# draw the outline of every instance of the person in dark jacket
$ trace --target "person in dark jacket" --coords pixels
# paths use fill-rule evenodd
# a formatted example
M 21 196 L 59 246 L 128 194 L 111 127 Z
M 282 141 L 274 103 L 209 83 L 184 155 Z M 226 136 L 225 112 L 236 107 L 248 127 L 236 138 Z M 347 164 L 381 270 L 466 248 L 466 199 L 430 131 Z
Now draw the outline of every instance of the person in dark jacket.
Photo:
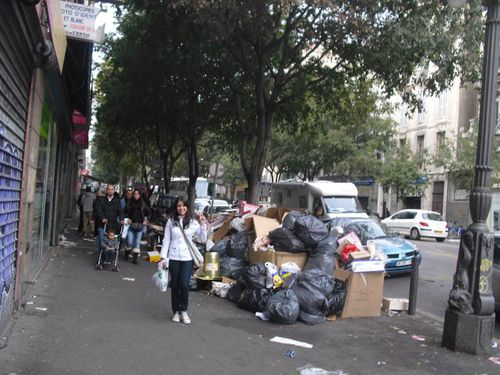
M 149 206 L 145 203 L 139 190 L 136 188 L 133 192 L 132 198 L 128 202 L 125 209 L 125 217 L 128 221 L 129 227 L 127 235 L 127 246 L 125 250 L 125 259 L 127 259 L 131 248 L 132 249 L 133 263 L 137 265 L 137 260 L 140 253 L 140 243 L 143 233 L 143 229 L 145 228 L 150 212 Z
M 115 190 L 113 185 L 109 184 L 106 189 L 106 194 L 103 196 L 98 198 L 95 208 L 95 224 L 98 229 L 97 244 L 99 249 L 105 233 L 104 229 L 105 225 L 109 229 L 114 229 L 117 234 L 119 230 L 121 221 L 123 220 L 123 214 L 120 208 L 120 200 L 113 195 Z

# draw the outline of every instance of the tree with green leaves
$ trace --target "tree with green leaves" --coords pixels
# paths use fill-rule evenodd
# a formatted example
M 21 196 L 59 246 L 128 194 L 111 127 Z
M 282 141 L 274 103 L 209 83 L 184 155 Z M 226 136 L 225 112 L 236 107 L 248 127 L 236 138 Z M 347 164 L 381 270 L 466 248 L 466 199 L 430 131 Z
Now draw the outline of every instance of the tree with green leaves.
M 221 46 L 220 55 L 225 61 L 223 75 L 232 91 L 233 116 L 229 125 L 233 128 L 233 140 L 238 141 L 243 171 L 248 182 L 248 201 L 257 200 L 257 189 L 265 164 L 275 122 L 284 108 L 303 101 L 305 94 L 321 85 L 329 87 L 331 94 L 353 79 L 370 77 L 380 88 L 381 94 L 389 97 L 399 92 L 406 102 L 416 106 L 419 102 L 412 88 L 423 88 L 427 95 L 444 90 L 459 74 L 465 81 L 477 81 L 482 30 L 481 7 L 479 0 L 472 0 L 466 8 L 450 9 L 444 1 L 427 0 L 417 1 L 367 1 L 351 0 L 331 2 L 310 0 L 255 0 L 247 1 L 225 0 L 178 0 L 160 4 L 144 0 L 137 0 L 132 2 L 142 7 L 152 6 L 175 7 L 181 5 L 192 9 L 188 16 L 195 15 L 200 25 L 206 25 L 212 30 L 210 42 Z M 424 75 L 415 74 L 418 67 L 428 67 L 431 63 L 433 67 Z
M 477 149 L 478 129 L 478 124 L 476 121 L 467 132 L 461 134 L 455 139 L 448 139 L 438 146 L 436 152 L 432 157 L 433 164 L 439 167 L 443 167 L 444 171 L 454 184 L 456 188 L 460 189 L 471 190 L 474 185 L 475 170 Z M 500 158 L 497 152 L 493 152 L 493 171 L 496 172 L 500 171 Z M 498 177 L 493 172 L 492 181 L 498 181 Z M 498 142 L 494 142 L 494 151 Z
M 393 145 L 384 155 L 384 160 L 378 180 L 385 190 L 392 188 L 392 191 L 396 193 L 396 201 L 399 206 L 399 201 L 402 197 L 421 195 L 424 191 L 428 182 L 422 172 L 427 164 L 427 157 L 425 152 L 421 152 L 417 154 L 413 154 L 408 143 L 397 145 Z

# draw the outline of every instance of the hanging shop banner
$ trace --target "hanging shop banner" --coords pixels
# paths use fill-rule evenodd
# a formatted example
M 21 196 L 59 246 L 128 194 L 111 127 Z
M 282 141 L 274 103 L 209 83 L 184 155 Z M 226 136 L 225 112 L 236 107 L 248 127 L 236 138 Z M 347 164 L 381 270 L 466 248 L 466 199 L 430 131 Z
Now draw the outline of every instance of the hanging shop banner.
M 61 1 L 61 9 L 65 32 L 67 37 L 70 38 L 91 42 L 99 41 L 101 38 L 98 31 L 95 26 L 95 21 L 100 10 L 100 9 L 94 7 L 71 2 Z
M 81 146 L 85 148 L 88 147 L 88 130 L 73 129 L 72 136 L 72 140 L 73 144 Z
M 80 113 L 79 111 L 75 110 L 73 110 L 72 119 L 73 124 L 75 127 L 79 127 L 86 126 L 87 124 L 87 118 Z
M 46 3 L 49 21 L 50 29 L 51 36 L 55 51 L 56 56 L 61 73 L 62 72 L 67 44 L 67 43 L 63 21 L 61 14 L 61 7 L 60 0 L 46 0 Z

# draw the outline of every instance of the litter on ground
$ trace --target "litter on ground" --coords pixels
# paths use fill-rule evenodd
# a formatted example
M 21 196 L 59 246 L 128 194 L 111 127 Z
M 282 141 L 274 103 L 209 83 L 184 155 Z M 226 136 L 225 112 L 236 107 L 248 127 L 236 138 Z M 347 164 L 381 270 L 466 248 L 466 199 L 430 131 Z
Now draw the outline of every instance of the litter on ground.
M 272 342 L 280 343 L 282 344 L 293 345 L 305 348 L 313 348 L 313 345 L 308 343 L 295 340 L 287 338 L 276 336 L 269 340 Z

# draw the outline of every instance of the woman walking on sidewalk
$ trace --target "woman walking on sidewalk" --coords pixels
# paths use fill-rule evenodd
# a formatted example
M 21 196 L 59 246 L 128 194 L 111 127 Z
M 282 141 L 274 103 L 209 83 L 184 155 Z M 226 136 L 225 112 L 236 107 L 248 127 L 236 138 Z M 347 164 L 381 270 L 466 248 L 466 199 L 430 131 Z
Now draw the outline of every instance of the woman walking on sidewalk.
M 125 251 L 125 260 L 127 260 L 131 249 L 132 249 L 133 259 L 133 264 L 138 264 L 137 260 L 140 254 L 140 242 L 142 238 L 144 228 L 147 223 L 147 220 L 150 215 L 149 207 L 145 204 L 142 198 L 141 193 L 138 189 L 133 190 L 132 198 L 127 203 L 125 207 L 125 217 L 128 221 L 129 227 L 127 235 L 127 243 Z
M 172 321 L 186 324 L 190 324 L 190 319 L 187 313 L 189 293 L 189 282 L 192 274 L 193 260 L 189 246 L 188 241 L 191 242 L 195 235 L 200 242 L 206 242 L 207 236 L 207 226 L 206 219 L 200 215 L 195 219 L 190 216 L 189 203 L 180 196 L 175 201 L 175 212 L 171 218 L 166 223 L 163 242 L 161 252 L 161 266 L 165 267 L 168 265 L 171 278 L 171 290 L 172 288 L 171 301 L 173 316 Z

